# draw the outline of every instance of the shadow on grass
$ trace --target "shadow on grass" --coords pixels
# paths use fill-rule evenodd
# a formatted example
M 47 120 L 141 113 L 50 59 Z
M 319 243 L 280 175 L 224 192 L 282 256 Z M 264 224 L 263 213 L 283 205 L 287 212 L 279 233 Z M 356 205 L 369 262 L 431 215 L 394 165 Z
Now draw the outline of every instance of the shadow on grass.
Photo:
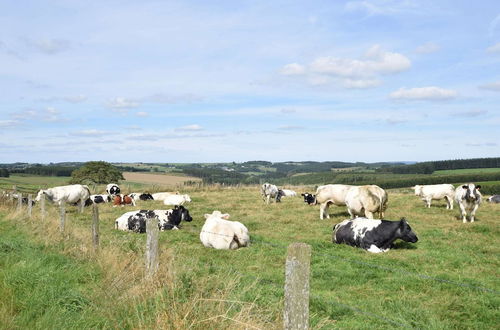
M 411 243 L 403 241 L 399 241 L 395 243 L 394 243 L 392 248 L 395 249 L 406 249 L 410 250 L 417 249 L 417 245 L 416 247 L 415 243 Z

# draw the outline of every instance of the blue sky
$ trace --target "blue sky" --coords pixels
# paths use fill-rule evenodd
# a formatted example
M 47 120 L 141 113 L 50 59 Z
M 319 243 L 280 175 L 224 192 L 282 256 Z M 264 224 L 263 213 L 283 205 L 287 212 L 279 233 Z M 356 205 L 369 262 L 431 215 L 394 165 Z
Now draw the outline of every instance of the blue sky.
M 384 161 L 407 160 L 417 161 L 500 156 L 500 1 L 490 1 L 411 1 L 369 0 L 360 1 L 4 1 L 0 3 L 0 109 L 0 162 L 45 162 L 103 160 L 114 162 L 205 162 L 263 160 L 278 161 L 298 160 Z

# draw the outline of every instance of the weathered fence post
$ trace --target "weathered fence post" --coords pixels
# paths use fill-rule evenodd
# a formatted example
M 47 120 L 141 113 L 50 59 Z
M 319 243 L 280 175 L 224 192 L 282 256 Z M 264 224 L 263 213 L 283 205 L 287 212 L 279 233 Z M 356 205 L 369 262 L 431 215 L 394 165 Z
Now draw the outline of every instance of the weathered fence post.
M 96 204 L 93 204 L 92 211 L 93 216 L 92 229 L 92 237 L 93 247 L 94 251 L 97 251 L 99 247 L 99 212 L 98 208 Z
M 22 193 L 18 193 L 17 195 L 18 201 L 17 206 L 17 210 L 19 213 L 22 209 Z
M 41 210 L 41 220 L 44 221 L 45 221 L 46 212 L 45 209 L 45 200 L 46 202 L 45 194 L 41 194 L 40 200 Z
M 66 215 L 65 208 L 65 204 L 63 201 L 60 206 L 60 230 L 62 234 L 64 232 L 65 224 Z
M 151 217 L 146 217 L 146 232 L 147 236 L 146 249 L 146 273 L 147 277 L 152 277 L 158 268 L 158 242 L 159 234 L 158 219 Z
M 294 243 L 288 246 L 287 256 L 285 268 L 285 291 L 284 314 L 284 330 L 295 329 L 309 329 L 309 282 L 310 270 L 311 246 L 304 243 Z
M 12 192 L 10 195 L 10 203 L 13 204 L 14 199 L 14 195 L 16 195 L 17 191 L 16 185 L 13 185 Z
M 32 206 L 33 198 L 32 194 L 28 194 L 28 207 L 27 212 L 30 219 L 32 216 Z
M 79 213 L 83 213 L 84 210 L 85 200 L 81 199 L 78 205 L 78 207 Z

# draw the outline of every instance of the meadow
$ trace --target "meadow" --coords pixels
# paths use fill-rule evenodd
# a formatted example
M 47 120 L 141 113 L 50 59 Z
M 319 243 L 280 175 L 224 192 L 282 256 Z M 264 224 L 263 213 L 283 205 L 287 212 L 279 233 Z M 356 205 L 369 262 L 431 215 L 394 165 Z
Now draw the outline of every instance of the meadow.
M 35 209 L 32 221 L 5 205 L 0 208 L 0 234 L 2 238 L 0 249 L 0 323 L 6 328 L 46 328 L 235 329 L 277 329 L 282 327 L 284 268 L 287 246 L 294 242 L 304 242 L 312 245 L 310 323 L 313 329 L 377 329 L 398 328 L 461 329 L 496 329 L 500 318 L 500 282 L 498 271 L 500 265 L 499 218 L 500 205 L 484 203 L 480 206 L 475 223 L 462 224 L 457 208 L 446 210 L 444 201 L 433 202 L 432 209 L 425 209 L 421 200 L 404 189 L 389 190 L 389 205 L 385 218 L 395 220 L 405 216 L 420 239 L 416 244 L 398 242 L 395 249 L 383 254 L 372 254 L 348 246 L 333 244 L 331 240 L 333 225 L 349 217 L 344 207 L 330 208 L 331 219 L 319 220 L 319 208 L 305 205 L 301 198 L 283 198 L 282 203 L 265 205 L 260 197 L 258 186 L 230 187 L 215 186 L 182 187 L 182 192 L 189 193 L 193 201 L 187 205 L 194 220 L 184 224 L 180 231 L 160 232 L 161 263 L 159 272 L 151 282 L 143 278 L 145 235 L 117 231 L 112 227 L 116 218 L 132 208 L 114 208 L 110 205 L 99 206 L 101 250 L 93 254 L 90 239 L 91 210 L 87 208 L 81 215 L 73 207 L 68 208 L 68 225 L 64 234 L 59 233 L 57 209 L 51 208 L 45 223 L 40 224 L 39 209 Z M 199 240 L 199 233 L 204 221 L 203 215 L 214 210 L 230 213 L 232 219 L 244 223 L 250 231 L 252 243 L 250 247 L 232 251 L 219 251 L 203 247 Z M 156 201 L 139 202 L 137 209 L 160 209 L 165 207 Z M 298 192 L 313 191 L 313 186 L 290 186 Z M 94 192 L 105 190 L 99 185 Z

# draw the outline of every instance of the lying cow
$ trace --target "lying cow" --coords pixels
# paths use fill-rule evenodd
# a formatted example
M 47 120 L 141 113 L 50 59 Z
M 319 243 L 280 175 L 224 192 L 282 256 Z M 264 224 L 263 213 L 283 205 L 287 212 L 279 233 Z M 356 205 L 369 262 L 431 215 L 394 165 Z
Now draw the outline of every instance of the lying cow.
M 147 193 L 131 193 L 127 195 L 136 201 L 140 201 L 139 200 L 143 201 L 150 200 L 154 200 L 153 196 L 151 194 Z
M 182 205 L 187 202 L 191 202 L 191 199 L 189 195 L 185 194 L 181 195 L 171 195 L 166 197 L 163 201 L 164 205 Z
M 131 205 L 136 206 L 135 200 L 127 195 L 120 194 L 113 197 L 113 207 L 128 205 Z
M 287 189 L 281 189 L 281 196 L 284 197 L 293 197 L 297 196 L 297 193 L 295 191 Z
M 206 247 L 218 249 L 235 249 L 248 246 L 250 240 L 248 230 L 242 223 L 235 221 L 228 221 L 229 217 L 229 214 L 223 214 L 219 211 L 213 211 L 213 214 L 205 214 L 206 221 L 201 230 L 200 239 L 204 246 Z
M 358 216 L 364 217 L 372 219 L 375 212 L 378 212 L 380 219 L 383 219 L 385 210 L 387 206 L 388 196 L 385 190 L 375 185 L 366 185 L 364 186 L 353 186 L 350 188 L 345 196 L 345 203 L 352 220 L 353 219 Z
M 434 185 L 415 185 L 413 188 L 416 196 L 420 196 L 422 200 L 426 203 L 426 207 L 430 208 L 432 200 L 440 200 L 444 198 L 447 203 L 447 209 L 453 209 L 453 201 L 455 193 L 455 189 L 453 185 L 449 184 L 438 184 Z
M 327 185 L 319 186 L 316 191 L 316 195 L 312 195 L 308 193 L 300 194 L 304 197 L 304 201 L 310 205 L 320 205 L 320 219 L 330 218 L 328 211 L 330 204 L 341 206 L 346 205 L 345 199 L 348 191 L 353 186 L 349 185 L 337 184 L 329 184 Z
M 481 187 L 480 185 L 476 185 L 471 183 L 460 186 L 455 189 L 455 200 L 460 208 L 463 223 L 467 223 L 467 213 L 471 214 L 470 215 L 470 222 L 474 222 L 475 214 L 482 200 L 482 196 L 479 191 Z
M 76 185 L 72 185 L 60 186 L 51 188 L 39 191 L 35 200 L 38 202 L 44 194 L 48 200 L 59 205 L 59 206 L 65 203 L 72 204 L 84 203 L 90 196 L 90 191 L 87 185 L 74 184 Z
M 261 195 L 264 201 L 268 204 L 269 204 L 271 199 L 275 199 L 275 202 L 280 202 L 281 200 L 282 194 L 282 190 L 281 190 L 275 185 L 267 183 L 264 183 L 261 187 Z
M 500 195 L 494 195 L 492 196 L 491 196 L 486 200 L 490 203 L 500 203 Z
M 139 233 L 144 233 L 146 230 L 146 218 L 154 218 L 158 219 L 158 226 L 161 231 L 176 229 L 175 230 L 179 229 L 181 221 L 191 222 L 192 218 L 189 213 L 188 209 L 187 209 L 182 206 L 167 210 L 138 210 L 124 213 L 124 214 L 115 220 L 115 229 L 126 231 L 131 231 Z
M 95 195 L 90 195 L 89 199 L 90 199 L 93 204 L 107 203 L 112 201 L 112 199 L 110 195 L 106 194 L 99 194 Z
M 362 218 L 355 218 L 357 219 L 345 220 L 334 226 L 333 231 L 332 242 L 339 244 L 347 244 L 352 246 L 361 248 L 373 253 L 387 252 L 393 246 L 393 242 L 398 239 L 408 242 L 414 243 L 418 241 L 416 234 L 412 230 L 407 221 L 403 218 L 399 221 L 377 220 Z
M 162 201 L 169 196 L 174 195 L 176 195 L 180 193 L 178 192 L 157 192 L 159 193 L 154 193 L 152 194 L 153 200 L 157 200 Z
M 106 193 L 113 196 L 120 194 L 121 191 L 118 185 L 114 183 L 111 183 L 107 185 L 106 189 Z

